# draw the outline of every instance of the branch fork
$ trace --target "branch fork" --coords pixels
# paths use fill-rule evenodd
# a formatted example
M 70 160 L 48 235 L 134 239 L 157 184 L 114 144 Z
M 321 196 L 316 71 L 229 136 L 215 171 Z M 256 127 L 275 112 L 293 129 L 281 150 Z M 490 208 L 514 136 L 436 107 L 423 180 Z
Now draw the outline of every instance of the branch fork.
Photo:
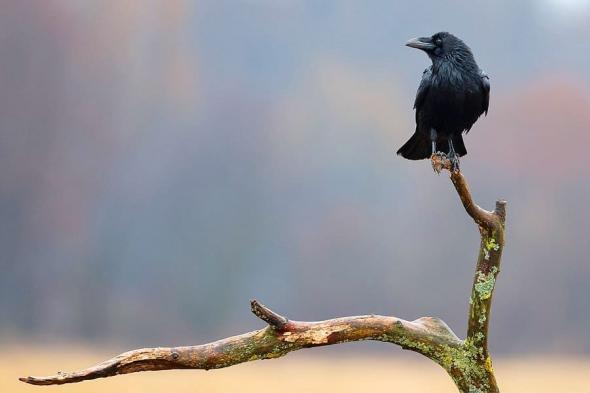
M 426 356 L 443 367 L 450 375 L 461 393 L 495 393 L 499 391 L 494 375 L 491 358 L 488 352 L 488 331 L 493 292 L 499 271 L 504 242 L 504 227 L 506 211 L 506 201 L 498 201 L 494 211 L 488 211 L 480 207 L 473 201 L 466 180 L 459 170 L 454 170 L 451 161 L 445 156 L 433 154 L 431 161 L 434 169 L 439 172 L 445 169 L 449 171 L 451 180 L 467 213 L 479 227 L 481 238 L 480 246 L 469 304 L 468 324 L 466 340 L 461 340 L 440 318 L 424 317 L 409 321 L 390 316 L 370 315 L 347 317 L 314 322 L 291 321 L 255 300 L 251 300 L 251 311 L 269 326 L 262 329 L 202 345 L 167 348 L 149 348 L 133 350 L 81 371 L 68 373 L 60 372 L 53 376 L 19 378 L 24 382 L 35 385 L 57 385 L 136 372 L 175 369 L 218 369 L 249 361 L 276 358 L 301 349 L 353 341 L 372 340 L 391 343 Z

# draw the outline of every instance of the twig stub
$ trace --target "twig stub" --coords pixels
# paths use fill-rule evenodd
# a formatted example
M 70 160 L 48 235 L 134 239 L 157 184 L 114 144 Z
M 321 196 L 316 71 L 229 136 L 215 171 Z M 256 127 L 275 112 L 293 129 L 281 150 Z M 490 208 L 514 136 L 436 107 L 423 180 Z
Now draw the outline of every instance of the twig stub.
M 254 298 L 251 302 L 251 310 L 256 316 L 269 324 L 273 329 L 280 331 L 284 330 L 289 322 L 287 318 L 276 313 L 264 305 L 260 303 Z

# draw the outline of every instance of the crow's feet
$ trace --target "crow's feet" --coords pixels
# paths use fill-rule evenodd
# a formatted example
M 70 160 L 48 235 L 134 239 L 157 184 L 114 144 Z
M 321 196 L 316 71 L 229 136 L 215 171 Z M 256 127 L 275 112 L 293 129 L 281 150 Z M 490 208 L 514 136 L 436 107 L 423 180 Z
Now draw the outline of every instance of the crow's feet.
M 451 172 L 459 172 L 460 170 L 460 163 L 459 156 L 455 154 L 451 155 L 448 158 L 451 164 Z
M 447 169 L 452 173 L 456 172 L 460 172 L 459 163 L 459 158 L 457 155 L 451 156 L 441 152 L 437 152 L 431 155 L 431 162 L 433 170 L 439 175 L 443 169 Z
M 449 159 L 445 153 L 441 152 L 436 152 L 431 155 L 431 159 L 432 167 L 435 173 L 440 174 L 444 168 L 448 166 Z

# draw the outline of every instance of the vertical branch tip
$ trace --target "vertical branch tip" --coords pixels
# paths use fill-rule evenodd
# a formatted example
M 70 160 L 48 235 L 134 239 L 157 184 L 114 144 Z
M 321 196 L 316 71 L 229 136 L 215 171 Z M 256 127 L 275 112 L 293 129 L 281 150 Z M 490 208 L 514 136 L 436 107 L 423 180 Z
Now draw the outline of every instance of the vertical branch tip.
M 497 203 L 496 204 L 494 213 L 499 217 L 502 223 L 505 221 L 506 213 L 506 209 L 507 201 L 505 200 L 499 200 L 495 202 Z

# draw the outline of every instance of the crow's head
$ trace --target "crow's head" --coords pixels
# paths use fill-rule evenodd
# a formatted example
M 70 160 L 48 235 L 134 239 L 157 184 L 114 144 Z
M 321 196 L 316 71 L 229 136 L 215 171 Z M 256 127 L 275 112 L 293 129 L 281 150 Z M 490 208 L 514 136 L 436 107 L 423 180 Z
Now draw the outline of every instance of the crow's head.
M 455 59 L 474 59 L 470 49 L 462 40 L 447 32 L 439 32 L 430 37 L 422 37 L 413 39 L 407 42 L 406 46 L 422 50 L 427 53 L 434 63 L 435 61 L 442 59 L 446 59 L 450 60 Z

